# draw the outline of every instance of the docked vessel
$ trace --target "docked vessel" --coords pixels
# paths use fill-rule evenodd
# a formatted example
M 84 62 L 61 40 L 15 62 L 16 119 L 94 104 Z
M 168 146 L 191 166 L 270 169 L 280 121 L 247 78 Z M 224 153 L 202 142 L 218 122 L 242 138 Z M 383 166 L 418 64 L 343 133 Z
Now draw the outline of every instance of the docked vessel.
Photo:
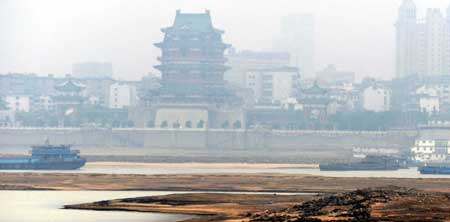
M 86 161 L 85 159 L 79 156 L 79 150 L 71 150 L 71 145 L 50 145 L 47 141 L 46 145 L 32 146 L 31 157 L 17 158 L 0 158 L 0 170 L 73 170 L 78 169 L 85 165 Z
M 450 165 L 426 165 L 418 167 L 418 171 L 422 174 L 450 174 Z
M 356 162 L 334 163 L 320 163 L 319 167 L 321 171 L 370 171 L 391 170 L 397 170 L 402 168 L 402 164 L 400 160 L 396 158 L 385 156 L 367 156 L 361 161 Z

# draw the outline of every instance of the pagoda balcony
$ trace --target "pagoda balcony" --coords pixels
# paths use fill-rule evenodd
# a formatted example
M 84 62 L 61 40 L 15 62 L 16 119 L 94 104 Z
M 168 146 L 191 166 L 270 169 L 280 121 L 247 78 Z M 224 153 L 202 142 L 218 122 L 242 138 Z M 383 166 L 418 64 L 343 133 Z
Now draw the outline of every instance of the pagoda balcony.
M 204 57 L 203 56 L 199 57 L 169 57 L 159 56 L 158 55 L 157 60 L 161 62 L 166 62 L 170 63 L 171 62 L 176 63 L 180 63 L 180 62 L 184 63 L 188 62 L 201 63 L 207 62 L 218 63 L 223 63 L 227 62 L 227 59 L 222 57 L 223 58 Z

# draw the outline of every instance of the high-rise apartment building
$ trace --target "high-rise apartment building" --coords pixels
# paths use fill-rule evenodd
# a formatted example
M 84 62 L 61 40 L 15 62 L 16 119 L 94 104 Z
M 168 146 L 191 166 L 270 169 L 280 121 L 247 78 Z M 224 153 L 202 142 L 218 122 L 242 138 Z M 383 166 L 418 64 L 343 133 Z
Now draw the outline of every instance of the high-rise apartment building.
M 313 15 L 307 14 L 300 15 L 294 15 L 283 17 L 281 24 L 281 35 L 277 37 L 274 43 L 274 49 L 278 51 L 285 51 L 290 53 L 290 66 L 298 67 L 304 78 L 313 78 L 315 74 L 314 60 L 315 28 L 315 20 Z
M 429 76 L 450 75 L 450 6 L 445 17 L 439 9 L 428 9 L 424 18 L 418 18 L 417 8 L 413 0 L 404 0 L 399 9 L 399 16 L 396 25 L 396 77 L 400 78 L 412 75 L 425 76 Z

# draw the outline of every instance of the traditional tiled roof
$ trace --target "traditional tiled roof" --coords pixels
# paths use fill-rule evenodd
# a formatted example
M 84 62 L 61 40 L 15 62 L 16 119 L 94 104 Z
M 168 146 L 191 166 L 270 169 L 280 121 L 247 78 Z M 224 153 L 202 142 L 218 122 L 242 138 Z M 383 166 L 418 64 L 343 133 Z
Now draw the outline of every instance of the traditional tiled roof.
M 86 87 L 82 84 L 74 82 L 72 79 L 70 79 L 62 83 L 55 86 L 55 89 L 59 91 L 71 92 L 76 91 L 74 92 L 78 92 L 84 89 Z
M 305 89 L 302 90 L 302 93 L 305 94 L 325 94 L 329 91 L 325 89 L 320 87 L 317 83 L 316 81 L 313 86 L 309 88 Z
M 220 30 L 214 29 L 209 11 L 207 11 L 204 13 L 181 13 L 178 9 L 173 26 L 163 29 L 163 31 L 178 31 L 178 30 L 182 31 L 205 32 L 212 32 L 210 31 L 219 32 L 223 32 Z

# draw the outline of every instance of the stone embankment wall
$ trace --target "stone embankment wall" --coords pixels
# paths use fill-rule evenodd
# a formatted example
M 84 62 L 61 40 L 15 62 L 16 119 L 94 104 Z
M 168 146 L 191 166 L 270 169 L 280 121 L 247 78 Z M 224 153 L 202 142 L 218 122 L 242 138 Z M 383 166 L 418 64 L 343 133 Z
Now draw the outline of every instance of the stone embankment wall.
M 280 151 L 284 150 L 305 151 L 334 151 L 349 150 L 356 146 L 371 148 L 388 148 L 409 149 L 413 144 L 418 132 L 413 130 L 370 132 L 340 131 L 282 131 L 260 130 L 209 130 L 185 129 L 181 130 L 159 129 L 102 129 L 68 128 L 64 129 L 48 128 L 0 128 L 0 147 L 28 147 L 34 144 L 42 144 L 47 137 L 53 144 L 72 143 L 82 147 L 117 147 L 177 150 L 245 150 L 249 151 L 268 150 Z

